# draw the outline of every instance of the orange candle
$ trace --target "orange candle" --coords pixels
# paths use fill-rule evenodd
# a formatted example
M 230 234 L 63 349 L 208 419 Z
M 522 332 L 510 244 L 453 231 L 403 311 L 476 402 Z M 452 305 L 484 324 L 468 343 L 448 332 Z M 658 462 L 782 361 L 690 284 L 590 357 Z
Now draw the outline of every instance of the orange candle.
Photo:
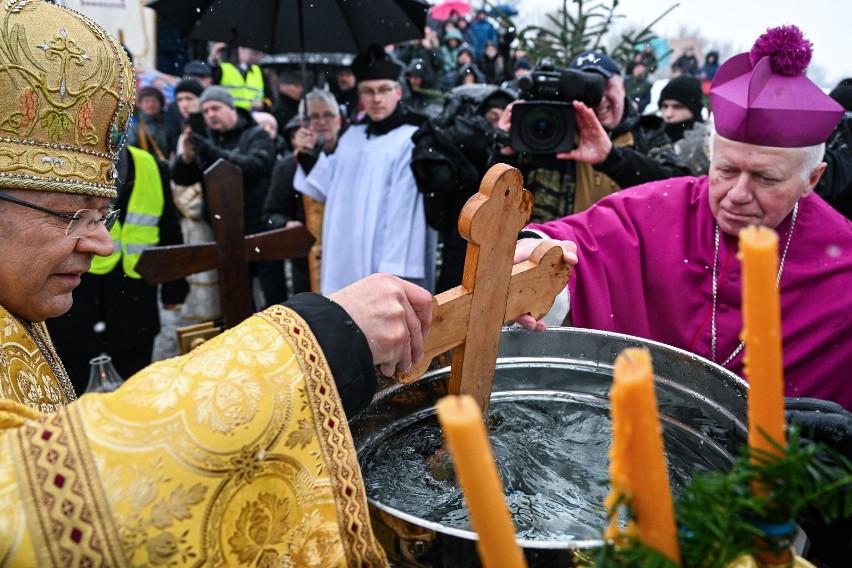
M 657 407 L 650 352 L 643 348 L 628 348 L 620 353 L 614 364 L 614 379 L 610 394 L 613 437 L 610 452 L 610 473 L 612 489 L 606 503 L 612 513 L 610 526 L 607 532 L 607 538 L 617 538 L 619 531 L 613 506 L 624 498 L 630 502 L 635 516 L 635 521 L 627 530 L 646 544 L 678 563 L 680 559 L 673 505 Z
M 517 545 L 514 526 L 505 500 L 503 488 L 483 421 L 481 410 L 473 397 L 469 395 L 454 396 L 450 395 L 439 400 L 436 405 L 437 414 L 454 463 L 456 474 L 469 512 L 473 530 L 478 533 L 477 549 L 482 565 L 486 568 L 510 568 L 527 567 L 521 548 Z
M 751 448 L 764 450 L 780 456 L 783 452 L 774 447 L 770 440 L 782 447 L 786 446 L 784 407 L 782 344 L 779 293 L 776 284 L 778 268 L 778 237 L 774 230 L 764 227 L 750 226 L 740 231 L 738 257 L 742 263 L 743 299 L 743 329 L 741 338 L 745 343 L 744 372 L 749 384 L 748 399 L 749 442 Z

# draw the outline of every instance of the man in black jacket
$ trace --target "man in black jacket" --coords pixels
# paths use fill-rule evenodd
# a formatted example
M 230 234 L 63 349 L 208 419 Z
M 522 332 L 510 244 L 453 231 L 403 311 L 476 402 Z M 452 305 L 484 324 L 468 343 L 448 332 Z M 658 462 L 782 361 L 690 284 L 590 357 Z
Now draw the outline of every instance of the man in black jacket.
M 556 154 L 517 154 L 509 148 L 503 148 L 501 159 L 514 155 L 515 165 L 523 172 L 526 188 L 532 191 L 535 197 L 535 207 L 532 217 L 532 222 L 542 222 L 588 209 L 601 198 L 624 188 L 652 181 L 693 174 L 673 150 L 671 141 L 666 134 L 664 121 L 659 116 L 640 116 L 626 97 L 624 83 L 618 64 L 603 52 L 587 50 L 573 59 L 571 69 L 600 74 L 605 80 L 603 96 L 598 104 L 594 106 L 596 120 L 591 124 L 577 124 L 578 138 L 574 149 L 570 153 Z M 512 111 L 509 106 L 498 124 L 499 128 L 510 131 Z M 574 101 L 575 107 L 584 103 Z
M 261 217 L 263 204 L 269 187 L 270 177 L 275 161 L 275 145 L 268 133 L 259 126 L 248 111 L 235 107 L 233 98 L 226 88 L 214 85 L 206 88 L 199 99 L 206 126 L 205 132 L 194 132 L 188 127 L 183 131 L 178 153 L 171 163 L 171 175 L 176 184 L 189 185 L 202 180 L 203 172 L 219 158 L 229 161 L 241 169 L 243 178 L 244 224 L 245 234 L 254 234 L 265 230 Z M 252 276 L 257 271 L 264 271 L 265 262 L 259 262 L 251 270 Z M 205 202 L 205 216 L 210 220 Z
M 171 163 L 172 178 L 177 184 L 186 185 L 201 181 L 204 170 L 221 157 L 242 169 L 243 178 L 245 234 L 252 234 L 262 231 L 261 211 L 269 183 L 269 178 L 275 159 L 274 143 L 269 136 L 256 122 L 247 111 L 235 108 L 233 99 L 227 89 L 217 86 L 209 86 L 202 94 L 200 100 L 201 108 L 207 127 L 205 132 L 197 133 L 186 127 L 182 136 L 183 144 L 181 150 Z
M 814 191 L 846 217 L 852 220 L 852 78 L 845 78 L 828 94 L 844 108 L 846 112 L 827 140 L 824 160 L 828 165 Z
M 301 194 L 294 188 L 293 184 L 297 169 L 297 155 L 307 153 L 318 153 L 322 151 L 329 155 L 333 153 L 343 126 L 343 118 L 334 95 L 322 89 L 314 89 L 305 95 L 302 111 L 304 118 L 303 126 L 299 127 L 293 136 L 294 153 L 290 153 L 278 159 L 272 173 L 272 179 L 263 209 L 263 217 L 266 229 L 288 228 L 305 225 L 305 213 Z M 290 260 L 292 272 L 292 294 L 311 291 L 307 257 Z M 264 290 L 287 290 L 284 281 L 283 261 L 275 261 L 279 267 L 260 278 Z M 280 301 L 285 299 L 272 297 L 270 301 Z

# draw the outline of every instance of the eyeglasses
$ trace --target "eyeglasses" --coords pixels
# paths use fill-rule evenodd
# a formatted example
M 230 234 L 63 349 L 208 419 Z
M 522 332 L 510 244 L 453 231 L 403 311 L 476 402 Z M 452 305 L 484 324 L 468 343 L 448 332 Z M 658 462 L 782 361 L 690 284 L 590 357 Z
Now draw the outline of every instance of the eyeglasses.
M 337 117 L 334 113 L 329 111 L 326 111 L 322 113 L 311 113 L 307 115 L 309 120 L 313 122 L 320 120 L 325 120 L 330 121 Z
M 112 210 L 105 216 L 96 210 L 86 209 L 82 209 L 73 214 L 62 213 L 0 193 L 0 199 L 62 218 L 70 220 L 65 232 L 66 236 L 73 238 L 85 238 L 91 235 L 97 228 L 97 223 L 102 223 L 108 231 L 110 230 L 117 220 L 120 210 Z
M 367 87 L 359 88 L 359 95 L 369 98 L 379 95 L 383 97 L 387 96 L 391 92 L 395 90 L 395 86 L 388 85 L 384 85 L 379 87 L 375 90 Z

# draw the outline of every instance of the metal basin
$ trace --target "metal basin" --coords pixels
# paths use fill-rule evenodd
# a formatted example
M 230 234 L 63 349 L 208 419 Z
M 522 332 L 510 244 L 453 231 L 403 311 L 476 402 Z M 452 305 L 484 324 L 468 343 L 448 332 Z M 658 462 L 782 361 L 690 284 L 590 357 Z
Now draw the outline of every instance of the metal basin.
M 608 393 L 612 380 L 612 366 L 617 354 L 627 347 L 646 346 L 653 356 L 657 397 L 664 428 L 664 439 L 668 452 L 674 435 L 685 433 L 694 447 L 695 463 L 685 468 L 671 468 L 670 477 L 685 483 L 694 471 L 728 468 L 746 438 L 746 383 L 725 369 L 686 351 L 643 339 L 619 334 L 574 328 L 552 328 L 544 333 L 532 333 L 519 329 L 505 329 L 502 336 L 492 395 L 492 408 L 504 398 L 544 397 L 569 398 L 573 404 L 597 406 L 608 416 Z M 480 565 L 475 550 L 475 533 L 421 517 L 387 504 L 382 496 L 372 495 L 368 483 L 368 498 L 374 530 L 395 566 L 463 567 Z M 391 384 L 379 392 L 370 406 L 351 420 L 350 426 L 366 480 L 377 457 L 397 433 L 425 420 L 434 421 L 434 403 L 448 392 L 449 367 L 430 370 L 419 381 L 407 386 Z M 592 538 L 587 535 L 547 540 L 518 539 L 530 566 L 574 566 L 589 550 L 601 545 L 599 535 Z M 602 482 L 609 477 L 604 465 L 601 470 L 587 472 Z M 704 454 L 713 458 L 702 464 Z

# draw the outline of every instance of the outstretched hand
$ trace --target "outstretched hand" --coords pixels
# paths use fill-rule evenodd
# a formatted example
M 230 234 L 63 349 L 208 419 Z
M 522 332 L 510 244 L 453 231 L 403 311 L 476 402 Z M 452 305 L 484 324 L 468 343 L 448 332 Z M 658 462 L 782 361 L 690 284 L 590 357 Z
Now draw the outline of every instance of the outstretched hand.
M 432 315 L 432 296 L 428 291 L 414 284 L 387 274 L 373 274 L 327 296 L 348 313 L 366 336 L 373 356 L 374 364 L 378 365 L 383 375 L 392 376 L 396 368 L 404 372 L 423 357 L 425 337 L 431 327 Z
M 544 242 L 549 242 L 540 239 L 530 238 L 524 238 L 517 241 L 513 262 L 515 264 L 522 262 L 528 259 L 537 246 Z M 574 242 L 565 240 L 552 240 L 551 242 L 560 246 L 563 251 L 563 260 L 572 267 L 578 263 L 577 251 L 577 247 Z M 544 320 L 537 320 L 529 314 L 523 314 L 513 321 L 529 331 L 544 331 L 547 326 Z M 562 314 L 563 319 L 567 312 L 567 302 L 564 308 L 565 314 Z M 558 307 L 558 301 L 551 310 Z
M 587 163 L 595 165 L 604 161 L 613 147 L 612 141 L 593 110 L 580 101 L 573 101 L 575 113 L 576 126 L 579 133 L 579 141 L 577 145 L 572 151 L 565 153 L 557 153 L 556 158 Z

